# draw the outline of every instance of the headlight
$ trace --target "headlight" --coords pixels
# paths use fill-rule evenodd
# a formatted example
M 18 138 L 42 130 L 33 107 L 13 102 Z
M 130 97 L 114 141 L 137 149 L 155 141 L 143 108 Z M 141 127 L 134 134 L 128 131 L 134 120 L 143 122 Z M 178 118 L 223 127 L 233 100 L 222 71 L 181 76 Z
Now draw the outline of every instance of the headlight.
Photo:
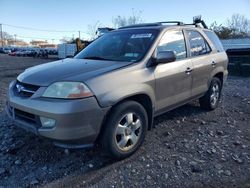
M 83 98 L 93 96 L 92 92 L 90 90 L 87 86 L 82 83 L 78 82 L 58 82 L 54 83 L 47 88 L 42 96 L 44 97 L 53 98 L 72 99 Z

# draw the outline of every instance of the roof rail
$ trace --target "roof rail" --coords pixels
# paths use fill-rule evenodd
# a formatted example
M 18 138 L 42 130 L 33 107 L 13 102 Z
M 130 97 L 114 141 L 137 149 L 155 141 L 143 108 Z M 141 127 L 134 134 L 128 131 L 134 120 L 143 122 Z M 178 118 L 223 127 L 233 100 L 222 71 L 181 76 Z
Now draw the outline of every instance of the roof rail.
M 162 24 L 158 23 L 146 23 L 144 24 L 145 23 L 139 24 L 130 25 L 118 28 L 121 29 L 131 28 L 140 27 L 146 27 L 155 26 L 159 26 Z
M 121 29 L 131 28 L 140 27 L 145 27 L 156 26 L 160 26 L 166 24 L 173 24 L 180 25 L 184 25 L 184 23 L 179 21 L 166 21 L 162 22 L 148 23 L 137 24 L 131 25 L 130 25 L 118 28 Z
M 201 18 L 201 15 L 193 17 L 193 23 L 189 24 L 186 24 L 180 21 L 167 21 L 151 23 L 146 23 L 130 25 L 118 28 L 121 29 L 133 28 L 140 27 L 144 27 L 157 26 L 161 26 L 165 24 L 176 24 L 178 26 L 192 25 L 196 27 L 200 27 L 200 23 L 203 27 L 203 28 L 208 29 L 207 25 L 205 23 Z
M 184 25 L 184 23 L 180 21 L 166 21 L 162 22 L 156 22 L 159 23 L 162 25 L 167 24 L 171 24 Z

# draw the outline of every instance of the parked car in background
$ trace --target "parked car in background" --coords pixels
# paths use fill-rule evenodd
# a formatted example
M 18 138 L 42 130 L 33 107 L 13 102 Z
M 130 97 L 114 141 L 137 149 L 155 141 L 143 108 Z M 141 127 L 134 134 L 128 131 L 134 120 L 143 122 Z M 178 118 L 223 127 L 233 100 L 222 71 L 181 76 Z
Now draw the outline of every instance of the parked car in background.
M 121 28 L 107 33 L 93 42 L 73 58 L 66 59 L 30 68 L 23 72 L 10 84 L 7 99 L 6 112 L 18 126 L 39 135 L 52 139 L 56 145 L 67 148 L 88 147 L 99 142 L 107 152 L 113 157 L 120 159 L 130 156 L 140 147 L 144 140 L 147 131 L 153 127 L 153 119 L 157 116 L 198 98 L 201 108 L 208 110 L 213 110 L 218 106 L 223 85 L 226 81 L 228 73 L 227 69 L 228 59 L 218 38 L 214 32 L 206 28 L 198 27 L 201 22 L 196 21 L 193 25 L 186 25 L 181 22 L 165 22 L 134 25 Z
M 48 54 L 49 55 L 47 50 L 45 49 L 40 49 L 37 54 L 37 58 L 38 57 L 48 58 Z
M 3 53 L 7 54 L 11 52 L 11 50 L 9 49 L 3 49 Z
M 2 48 L 0 48 L 0 53 L 4 53 L 4 49 Z
M 105 34 L 109 32 L 115 30 L 113 28 L 105 27 L 101 27 L 103 28 L 98 28 L 96 32 L 96 38 L 100 37 Z
M 16 56 L 24 56 L 25 52 L 25 50 L 20 50 L 16 51 Z
M 58 54 L 58 50 L 54 48 L 42 48 L 24 47 L 9 47 L 7 48 L 0 48 L 0 53 L 7 53 L 11 56 L 28 57 L 35 57 L 48 58 L 48 55 L 56 55 Z
M 12 51 L 14 52 L 10 52 L 8 55 L 12 56 L 16 56 L 16 51 Z

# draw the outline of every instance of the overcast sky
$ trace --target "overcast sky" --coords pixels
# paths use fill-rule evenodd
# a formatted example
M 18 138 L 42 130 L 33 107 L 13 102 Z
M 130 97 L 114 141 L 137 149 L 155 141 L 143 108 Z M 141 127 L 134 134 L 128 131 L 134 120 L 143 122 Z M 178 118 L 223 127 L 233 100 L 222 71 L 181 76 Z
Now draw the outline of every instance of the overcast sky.
M 91 1 L 83 0 L 31 0 L 0 0 L 0 23 L 16 26 L 30 27 L 35 29 L 69 31 L 76 31 L 81 30 L 81 36 L 84 38 L 89 37 L 83 32 L 87 32 L 87 26 L 98 21 L 102 23 L 103 26 L 112 26 L 112 18 L 118 15 L 125 16 L 131 15 L 134 10 L 141 13 L 140 15 L 145 22 L 149 22 L 173 20 L 179 20 L 188 23 L 192 22 L 192 17 L 201 14 L 203 18 L 209 26 L 214 20 L 218 23 L 224 23 L 233 13 L 241 13 L 250 19 L 250 0 L 225 0 L 221 1 L 217 0 L 156 0 L 94 0 Z M 30 38 L 21 38 L 26 40 L 42 38 L 55 39 L 55 43 L 64 36 L 70 37 L 74 36 L 78 36 L 78 32 L 50 32 L 29 30 L 3 25 L 3 30 L 8 32 L 11 34 L 16 34 L 17 38 L 26 37 Z

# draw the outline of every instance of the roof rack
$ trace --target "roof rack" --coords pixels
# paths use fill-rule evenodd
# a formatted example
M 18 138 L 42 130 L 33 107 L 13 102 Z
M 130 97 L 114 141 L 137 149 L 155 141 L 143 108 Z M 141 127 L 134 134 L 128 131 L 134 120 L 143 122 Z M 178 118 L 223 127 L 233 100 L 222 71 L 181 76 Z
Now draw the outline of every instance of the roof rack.
M 144 27 L 157 26 L 161 26 L 165 24 L 173 24 L 180 25 L 184 25 L 184 23 L 179 21 L 166 21 L 162 22 L 148 23 L 137 24 L 131 25 L 130 25 L 118 28 L 121 29 L 131 28 L 140 27 Z
M 146 27 L 155 26 L 159 26 L 162 24 L 158 23 L 147 23 L 143 24 L 138 24 L 130 25 L 118 28 L 121 29 L 131 28 L 140 27 Z
M 121 29 L 133 28 L 140 27 L 146 27 L 157 26 L 161 26 L 167 24 L 176 24 L 178 26 L 192 25 L 196 27 L 200 27 L 200 23 L 203 27 L 203 28 L 208 29 L 207 25 L 205 23 L 201 18 L 201 15 L 193 17 L 193 23 L 189 24 L 186 24 L 180 21 L 167 21 L 151 23 L 146 23 L 130 25 L 118 28 Z

